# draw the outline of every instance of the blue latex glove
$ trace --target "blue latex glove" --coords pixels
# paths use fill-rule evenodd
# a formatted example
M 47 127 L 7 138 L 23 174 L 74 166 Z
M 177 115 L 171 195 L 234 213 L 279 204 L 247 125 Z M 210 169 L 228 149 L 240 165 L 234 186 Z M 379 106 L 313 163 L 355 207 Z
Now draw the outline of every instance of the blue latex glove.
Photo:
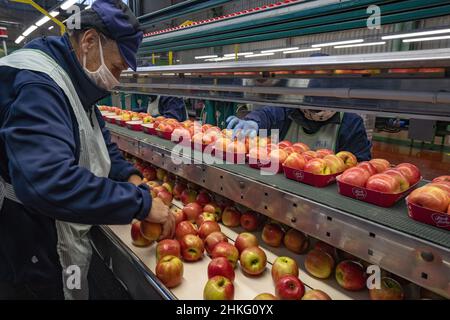
M 258 123 L 254 121 L 250 120 L 242 120 L 235 116 L 231 116 L 226 119 L 227 125 L 227 129 L 229 129 L 233 130 L 233 134 L 232 136 L 233 140 L 236 137 L 241 138 L 247 136 L 251 137 L 255 137 L 257 134 L 259 127 Z

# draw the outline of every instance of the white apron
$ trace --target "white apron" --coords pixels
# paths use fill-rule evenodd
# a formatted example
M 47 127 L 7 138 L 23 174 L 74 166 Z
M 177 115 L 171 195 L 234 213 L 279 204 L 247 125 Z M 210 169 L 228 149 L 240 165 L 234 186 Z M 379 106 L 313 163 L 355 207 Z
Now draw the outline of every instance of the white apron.
M 108 177 L 111 166 L 111 160 L 97 119 L 93 111 L 92 116 L 92 124 L 79 98 L 68 74 L 51 58 L 41 51 L 30 49 L 21 49 L 4 58 L 0 59 L 0 66 L 5 66 L 44 73 L 51 77 L 62 90 L 68 99 L 76 117 L 79 129 L 80 141 L 80 157 L 78 165 L 87 169 L 98 177 Z M 88 234 L 92 226 L 65 222 L 55 220 L 58 238 L 57 250 L 63 271 L 63 284 L 65 300 L 89 299 L 89 291 L 87 278 L 92 252 Z M 0 210 L 4 198 L 19 202 L 11 185 L 5 183 L 0 176 Z

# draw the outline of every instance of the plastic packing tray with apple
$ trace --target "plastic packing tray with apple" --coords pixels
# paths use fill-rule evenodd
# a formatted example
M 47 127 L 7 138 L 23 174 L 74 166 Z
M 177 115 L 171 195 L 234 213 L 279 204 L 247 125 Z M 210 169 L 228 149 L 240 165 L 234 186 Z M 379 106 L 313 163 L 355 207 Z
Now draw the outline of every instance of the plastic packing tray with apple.
M 118 120 L 122 119 L 121 118 L 121 116 L 114 115 L 114 116 L 112 115 L 110 116 L 106 116 L 106 121 L 112 124 L 118 124 Z
M 142 123 L 143 125 L 143 121 L 139 120 L 136 120 L 132 121 L 127 121 L 126 123 L 126 127 L 131 130 L 136 131 L 141 131 L 143 130 Z
M 141 125 L 142 128 L 144 133 L 151 135 L 156 135 L 156 130 L 153 123 L 145 123 Z
M 370 190 L 366 188 L 362 187 L 354 186 L 340 181 L 340 176 L 337 177 L 338 192 L 342 195 L 358 200 L 376 205 L 382 207 L 390 207 L 406 196 L 416 188 L 422 178 L 415 184 L 408 189 L 402 192 L 398 193 L 386 193 Z
M 225 161 L 229 164 L 245 164 L 246 162 L 246 154 L 244 153 L 238 153 L 220 150 L 215 148 L 214 153 L 216 157 Z
M 268 171 L 272 168 L 272 161 L 262 162 L 258 159 L 253 158 L 248 155 L 247 154 L 247 159 L 249 167 L 256 169 Z M 283 168 L 281 164 L 279 164 L 276 173 L 281 173 L 283 172 Z
M 296 169 L 286 166 L 282 166 L 282 170 L 284 171 L 286 178 L 310 185 L 318 188 L 322 188 L 328 186 L 336 181 L 336 177 L 342 173 L 331 174 L 327 175 L 319 175 L 308 172 L 301 170 Z
M 432 210 L 431 209 L 425 208 L 409 202 L 407 197 L 405 200 L 407 205 L 409 217 L 416 221 L 427 224 L 432 225 L 439 228 L 450 230 L 450 215 L 446 213 Z

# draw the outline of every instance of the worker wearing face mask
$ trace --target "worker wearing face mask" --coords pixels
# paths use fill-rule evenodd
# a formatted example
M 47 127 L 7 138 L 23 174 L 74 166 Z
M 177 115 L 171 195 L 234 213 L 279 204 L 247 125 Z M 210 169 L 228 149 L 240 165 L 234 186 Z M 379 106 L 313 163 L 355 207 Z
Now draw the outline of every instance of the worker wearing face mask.
M 127 68 L 136 69 L 136 54 L 143 37 L 136 18 L 121 0 L 96 0 L 90 9 L 80 13 L 81 29 L 71 30 L 62 37 L 37 38 L 23 48 L 0 60 L 0 158 L 0 298 L 89 299 L 87 276 L 92 253 L 89 237 L 91 225 L 128 224 L 134 219 L 163 223 L 163 236 L 170 236 L 174 229 L 174 217 L 159 199 L 152 200 L 147 186 L 143 184 L 140 173 L 123 158 L 116 145 L 112 142 L 98 109 L 93 105 L 118 84 L 121 72 Z M 78 277 L 76 282 L 71 276 Z

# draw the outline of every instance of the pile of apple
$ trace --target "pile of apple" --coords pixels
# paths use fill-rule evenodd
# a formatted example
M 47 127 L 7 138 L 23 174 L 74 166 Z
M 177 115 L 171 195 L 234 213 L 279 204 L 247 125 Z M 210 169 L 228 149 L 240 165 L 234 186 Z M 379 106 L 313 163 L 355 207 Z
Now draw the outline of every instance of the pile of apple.
M 340 180 L 342 182 L 354 186 L 361 187 L 378 192 L 390 194 L 395 194 L 405 192 L 411 187 L 418 183 L 421 178 L 420 170 L 414 165 L 410 163 L 403 163 L 393 167 L 386 159 L 372 159 L 372 160 L 359 163 L 356 167 L 348 169 L 341 175 Z
M 436 178 L 430 183 L 422 187 L 415 190 L 410 194 L 408 198 L 408 202 L 412 203 L 418 206 L 426 208 L 433 211 L 450 214 L 450 176 L 443 176 Z

